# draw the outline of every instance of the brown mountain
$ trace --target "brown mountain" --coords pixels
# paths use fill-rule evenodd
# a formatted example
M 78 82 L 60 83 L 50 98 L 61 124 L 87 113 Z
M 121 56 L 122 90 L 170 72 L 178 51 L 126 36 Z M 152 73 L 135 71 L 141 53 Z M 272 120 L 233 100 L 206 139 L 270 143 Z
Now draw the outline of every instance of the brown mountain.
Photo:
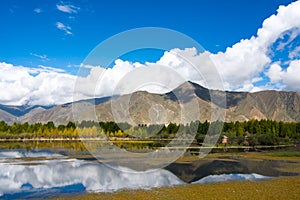
M 252 93 L 244 92 L 224 92 L 216 90 L 209 90 L 195 83 L 190 82 L 186 82 L 175 89 L 171 92 L 164 94 L 154 94 L 143 91 L 135 92 L 131 94 L 108 98 L 84 100 L 73 103 L 75 110 L 77 110 L 75 119 L 73 118 L 72 103 L 52 107 L 52 108 L 34 113 L 28 114 L 20 118 L 22 122 L 28 121 L 29 123 L 54 121 L 57 124 L 67 123 L 68 121 L 81 120 L 95 120 L 95 113 L 98 121 L 108 121 L 127 122 L 137 124 L 166 123 L 170 122 L 185 123 L 196 119 L 211 121 L 212 107 L 216 110 L 216 117 L 222 114 L 222 108 L 226 113 L 225 121 L 243 121 L 253 119 L 268 119 L 280 121 L 300 121 L 300 92 L 270 91 L 264 91 Z

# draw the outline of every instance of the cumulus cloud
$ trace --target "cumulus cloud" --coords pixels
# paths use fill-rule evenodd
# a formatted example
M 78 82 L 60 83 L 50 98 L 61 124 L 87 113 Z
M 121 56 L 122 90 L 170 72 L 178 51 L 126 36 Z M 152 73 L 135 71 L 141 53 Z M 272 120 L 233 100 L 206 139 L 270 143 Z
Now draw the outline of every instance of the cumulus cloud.
M 295 60 L 291 62 L 287 69 L 283 72 L 282 79 L 285 84 L 286 84 L 287 88 L 287 89 L 300 91 L 300 76 L 299 78 L 300 72 L 300 60 Z
M 55 69 L 50 67 L 41 66 L 37 68 L 30 68 L 22 66 L 16 66 L 2 62 L 0 65 L 0 104 L 21 105 L 27 104 L 38 105 L 45 105 L 58 104 L 72 101 L 73 87 L 74 89 L 74 82 L 76 78 L 75 76 L 67 74 L 63 70 L 59 69 Z
M 300 85 L 299 87 L 300 81 L 299 74 L 300 70 L 300 66 L 299 62 L 300 62 L 298 53 L 297 53 L 299 48 L 297 47 L 293 49 L 295 50 L 289 52 L 289 56 L 290 60 L 280 61 L 273 63 L 270 67 L 265 73 L 265 74 L 269 79 L 271 84 L 273 85 L 275 89 L 284 90 L 300 91 Z M 293 56 L 290 55 L 293 54 Z
M 189 55 L 194 55 L 196 50 L 193 48 L 191 49 L 181 50 L 177 49 L 167 52 L 164 55 L 157 63 L 148 63 L 142 64 L 137 62 L 133 63 L 119 59 L 116 60 L 113 67 L 105 69 L 99 66 L 82 65 L 78 76 L 67 74 L 64 70 L 41 65 L 36 68 L 31 68 L 4 63 L 0 63 L 0 90 L 2 91 L 0 95 L 0 104 L 21 105 L 26 104 L 39 105 L 59 104 L 73 101 L 74 90 L 76 85 L 76 100 L 97 97 L 101 97 L 129 93 L 138 90 L 145 90 L 155 93 L 162 93 L 170 91 L 185 81 L 190 80 L 202 82 L 201 76 L 194 67 L 178 55 L 184 54 Z M 141 84 L 148 79 L 148 84 Z M 129 86 L 123 90 L 122 86 Z M 129 85 L 129 80 L 132 80 Z
M 56 6 L 58 10 L 62 12 L 71 14 L 74 13 L 78 13 L 78 12 L 80 9 L 81 8 L 70 4 L 66 4 L 60 3 L 62 4 L 57 4 Z
M 46 105 L 67 103 L 73 101 L 73 97 L 75 85 L 76 83 L 76 91 L 81 99 L 108 96 L 112 94 L 112 92 L 118 83 L 125 75 L 136 67 L 141 65 L 139 63 L 133 64 L 127 61 L 117 60 L 116 59 L 114 68 L 109 69 L 105 69 L 99 66 L 93 66 L 85 65 L 81 68 L 87 70 L 87 72 L 78 76 L 68 74 L 64 70 L 41 65 L 36 68 L 32 68 L 21 66 L 15 66 L 4 62 L 0 63 L 0 104 L 13 105 L 22 105 L 26 104 L 35 105 Z M 95 88 L 96 84 L 100 85 L 102 87 Z
M 180 49 L 174 49 L 170 51 L 165 52 L 161 59 L 156 63 L 163 66 L 167 66 L 176 71 L 183 81 L 192 81 L 202 85 L 203 86 L 213 89 L 223 89 L 223 85 L 221 81 L 221 78 L 214 63 L 210 57 L 211 53 L 207 52 L 198 53 L 196 48 L 187 48 L 182 50 Z M 168 76 L 167 74 L 164 76 Z
M 64 24 L 60 22 L 57 22 L 56 25 L 57 28 L 65 32 L 65 34 L 70 35 L 74 34 L 71 32 L 71 27 Z
M 120 81 L 133 70 L 144 65 L 137 63 L 133 63 L 119 59 L 115 60 L 114 67 L 105 69 L 99 66 L 81 65 L 81 70 L 77 79 L 76 78 L 75 91 L 75 100 L 90 98 L 95 97 L 100 97 L 109 96 L 113 95 L 115 89 Z M 84 76 L 87 72 L 88 70 L 88 75 Z M 116 93 L 117 96 L 121 93 Z
M 284 69 L 277 63 L 273 64 L 270 68 L 266 73 L 266 74 L 270 79 L 272 83 L 280 83 L 284 84 L 283 87 L 284 88 L 290 90 L 296 91 L 300 91 L 300 80 L 299 76 L 300 72 L 300 60 L 294 60 L 290 62 L 289 66 L 285 69 Z
M 267 69 L 268 65 L 272 64 L 272 60 L 268 55 L 270 46 L 284 33 L 289 30 L 292 40 L 298 32 L 300 25 L 300 0 L 287 6 L 280 6 L 276 14 L 264 20 L 263 25 L 257 32 L 257 36 L 253 36 L 249 39 L 245 39 L 236 44 L 231 47 L 227 48 L 225 52 L 220 52 L 217 54 L 212 54 L 211 57 L 214 60 L 223 79 L 230 88 L 242 88 L 247 82 Z M 275 73 L 276 67 L 275 64 L 269 73 Z M 273 81 L 278 78 L 278 77 L 273 76 Z M 283 48 L 285 44 L 281 44 L 281 48 Z
M 282 70 L 281 66 L 277 63 L 275 63 L 271 65 L 269 69 L 265 74 L 269 77 L 271 82 L 274 83 L 275 83 L 281 80 L 282 78 Z

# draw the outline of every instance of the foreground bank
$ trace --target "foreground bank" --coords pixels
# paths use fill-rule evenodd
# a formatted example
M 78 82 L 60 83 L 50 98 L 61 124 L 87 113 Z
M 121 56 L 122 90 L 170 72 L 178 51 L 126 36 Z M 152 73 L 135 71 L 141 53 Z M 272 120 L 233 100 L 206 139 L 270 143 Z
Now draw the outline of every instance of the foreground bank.
M 125 190 L 112 193 L 93 193 L 75 196 L 71 196 L 62 198 L 56 198 L 60 200 L 65 199 L 106 199 L 123 200 L 132 199 L 130 200 L 139 199 L 180 199 L 184 200 L 191 199 L 299 199 L 300 193 L 300 176 L 296 177 L 285 177 L 266 179 L 259 181 L 236 181 L 205 184 L 192 184 L 169 187 L 165 187 L 148 190 Z

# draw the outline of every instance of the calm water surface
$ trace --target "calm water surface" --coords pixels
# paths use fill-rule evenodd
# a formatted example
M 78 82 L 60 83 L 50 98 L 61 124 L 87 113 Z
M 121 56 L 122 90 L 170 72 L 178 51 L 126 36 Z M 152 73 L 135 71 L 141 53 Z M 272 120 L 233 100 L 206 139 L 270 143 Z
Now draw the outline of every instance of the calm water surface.
M 31 142 L 27 143 L 2 143 L 0 150 L 0 199 L 37 198 L 55 197 L 68 194 L 76 194 L 88 192 L 109 192 L 121 189 L 140 189 L 186 184 L 175 172 L 183 166 L 173 166 L 174 170 L 159 169 L 143 171 L 136 171 L 126 167 L 117 166 L 111 167 L 108 164 L 99 162 L 89 154 L 84 145 L 77 142 Z M 235 179 L 254 179 L 265 178 L 267 177 L 256 174 L 224 174 L 222 175 L 211 175 L 195 181 L 193 183 L 205 183 L 217 181 L 223 181 Z M 148 145 L 140 143 L 135 145 L 134 144 L 122 143 L 123 146 L 132 151 L 149 151 L 154 149 L 160 145 L 156 144 Z

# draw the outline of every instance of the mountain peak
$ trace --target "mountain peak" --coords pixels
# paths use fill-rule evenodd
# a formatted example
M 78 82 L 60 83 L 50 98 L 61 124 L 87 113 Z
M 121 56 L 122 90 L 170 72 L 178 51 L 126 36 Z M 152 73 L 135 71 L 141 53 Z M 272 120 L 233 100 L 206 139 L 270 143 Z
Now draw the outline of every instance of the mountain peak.
M 187 81 L 183 83 L 173 90 L 173 91 L 178 90 L 184 90 L 182 91 L 190 90 L 194 90 L 198 89 L 203 90 L 208 90 L 208 89 L 196 83 L 189 81 Z

